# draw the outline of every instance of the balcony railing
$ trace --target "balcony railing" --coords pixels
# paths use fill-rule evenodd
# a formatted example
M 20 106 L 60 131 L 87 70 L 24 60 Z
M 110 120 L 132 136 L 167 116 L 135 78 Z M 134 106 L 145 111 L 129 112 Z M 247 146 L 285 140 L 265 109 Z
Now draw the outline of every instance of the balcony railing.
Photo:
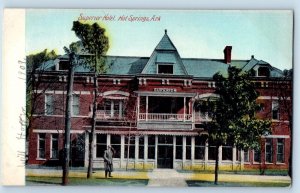
M 120 113 L 119 115 L 119 111 L 113 112 L 110 110 L 97 110 L 96 113 L 96 119 L 102 120 L 115 119 L 122 119 L 124 118 Z
M 206 113 L 199 113 L 201 114 L 197 113 L 196 114 L 198 115 L 195 115 L 195 122 L 208 122 L 212 120 L 208 113 L 209 112 L 204 112 Z
M 150 121 L 192 121 L 192 115 L 190 114 L 172 114 L 154 113 L 140 113 L 139 116 L 139 120 L 145 121 L 149 120 Z

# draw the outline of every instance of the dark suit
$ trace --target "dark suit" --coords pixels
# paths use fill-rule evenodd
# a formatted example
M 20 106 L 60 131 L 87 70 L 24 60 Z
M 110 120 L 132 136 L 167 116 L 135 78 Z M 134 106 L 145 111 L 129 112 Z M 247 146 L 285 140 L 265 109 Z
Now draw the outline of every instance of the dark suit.
M 111 149 L 112 148 L 107 148 L 109 149 L 105 150 L 103 158 L 104 158 L 104 165 L 105 173 L 105 177 L 107 177 L 107 173 L 109 173 L 109 177 L 111 177 L 111 173 L 113 170 L 113 153 Z

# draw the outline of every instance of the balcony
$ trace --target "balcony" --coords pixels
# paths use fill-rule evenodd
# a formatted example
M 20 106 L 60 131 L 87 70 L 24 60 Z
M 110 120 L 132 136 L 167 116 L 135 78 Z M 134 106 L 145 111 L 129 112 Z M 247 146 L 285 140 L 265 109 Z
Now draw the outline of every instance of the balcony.
M 123 115 L 119 113 L 119 111 L 103 110 L 97 110 L 96 113 L 96 119 L 99 120 L 122 120 L 124 119 Z
M 171 130 L 169 129 L 176 130 L 191 130 L 192 128 L 192 114 L 178 114 L 158 113 L 141 113 L 139 114 L 138 127 L 139 129 L 160 130 L 166 130 L 164 129 Z
M 177 122 L 188 121 L 192 121 L 192 115 L 190 114 L 174 114 L 156 113 L 140 113 L 139 116 L 139 121 L 153 121 L 170 122 Z
M 212 121 L 212 118 L 210 117 L 208 112 L 196 112 L 195 119 L 194 118 L 195 123 L 207 122 Z

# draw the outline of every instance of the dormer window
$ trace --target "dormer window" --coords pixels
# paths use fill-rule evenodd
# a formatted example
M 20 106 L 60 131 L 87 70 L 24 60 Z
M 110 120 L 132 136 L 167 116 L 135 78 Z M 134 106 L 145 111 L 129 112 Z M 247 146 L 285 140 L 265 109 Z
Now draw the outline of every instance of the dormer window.
M 158 74 L 173 74 L 173 65 L 171 64 L 158 64 Z
M 62 60 L 58 62 L 60 63 L 57 64 L 57 70 L 60 71 L 64 71 L 68 70 L 69 66 L 69 61 L 66 61 Z
M 269 77 L 270 75 L 270 71 L 268 67 L 259 67 L 258 70 L 258 76 L 265 77 Z

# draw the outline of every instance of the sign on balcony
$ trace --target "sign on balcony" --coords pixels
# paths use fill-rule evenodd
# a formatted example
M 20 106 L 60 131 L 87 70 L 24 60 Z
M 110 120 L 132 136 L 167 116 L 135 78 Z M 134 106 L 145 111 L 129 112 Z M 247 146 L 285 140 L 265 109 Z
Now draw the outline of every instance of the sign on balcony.
M 176 89 L 168 88 L 154 88 L 154 92 L 177 92 L 177 90 Z

